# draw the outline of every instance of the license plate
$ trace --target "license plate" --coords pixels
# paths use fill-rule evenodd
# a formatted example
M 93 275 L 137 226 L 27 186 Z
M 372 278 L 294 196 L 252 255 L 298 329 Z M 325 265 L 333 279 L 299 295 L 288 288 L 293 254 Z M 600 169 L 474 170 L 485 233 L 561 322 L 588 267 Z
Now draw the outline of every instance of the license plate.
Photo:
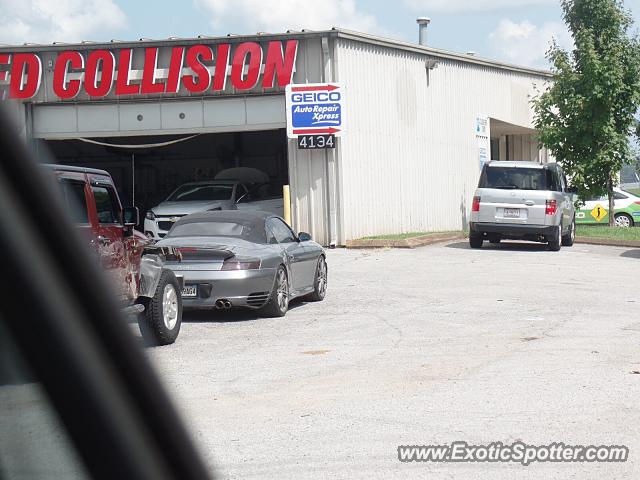
M 520 216 L 520 209 L 509 208 L 505 208 L 504 211 L 504 217 L 507 218 L 519 218 Z
M 185 286 L 182 290 L 182 297 L 187 297 L 185 298 L 193 297 L 197 297 L 197 286 L 193 285 L 194 286 Z

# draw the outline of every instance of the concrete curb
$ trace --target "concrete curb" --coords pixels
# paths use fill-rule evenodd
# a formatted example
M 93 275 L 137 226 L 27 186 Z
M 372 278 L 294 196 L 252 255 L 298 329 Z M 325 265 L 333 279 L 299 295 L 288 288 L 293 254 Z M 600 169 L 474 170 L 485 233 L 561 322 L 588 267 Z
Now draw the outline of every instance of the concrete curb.
M 584 244 L 610 246 L 628 247 L 635 248 L 640 248 L 640 241 L 632 240 L 620 240 L 603 238 L 595 237 L 576 237 L 575 243 Z
M 410 249 L 453 240 L 465 239 L 463 233 L 450 233 L 448 234 L 438 234 L 428 235 L 406 239 L 398 240 L 368 239 L 351 240 L 346 242 L 346 248 L 357 249 L 392 248 L 399 248 Z

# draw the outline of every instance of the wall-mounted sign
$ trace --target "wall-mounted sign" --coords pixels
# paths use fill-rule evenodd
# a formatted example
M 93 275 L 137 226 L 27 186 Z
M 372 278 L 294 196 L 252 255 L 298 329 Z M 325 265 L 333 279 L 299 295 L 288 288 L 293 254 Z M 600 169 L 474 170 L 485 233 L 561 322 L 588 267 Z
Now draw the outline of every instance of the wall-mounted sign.
M 490 128 L 489 117 L 481 115 L 477 115 L 474 129 L 478 147 L 478 155 L 480 171 L 481 171 L 486 163 L 491 160 L 490 155 Z
M 475 133 L 477 136 L 488 137 L 489 135 L 489 121 L 488 117 L 484 116 L 478 116 L 476 119 L 475 129 Z
M 182 86 L 190 93 L 201 94 L 224 91 L 229 80 L 236 91 L 249 91 L 259 86 L 266 90 L 283 87 L 291 83 L 295 67 L 298 45 L 298 40 L 283 41 L 271 41 L 264 45 L 253 42 L 168 47 L 166 66 L 157 65 L 161 49 L 154 47 L 139 49 L 124 48 L 116 51 L 107 50 L 67 51 L 60 52 L 50 66 L 53 74 L 45 77 L 51 81 L 51 92 L 61 100 L 72 99 L 84 92 L 91 98 L 102 98 L 113 93 L 116 97 L 156 94 L 176 94 Z M 8 98 L 29 99 L 37 95 L 43 80 L 43 67 L 41 57 L 32 53 L 0 53 L 0 84 L 8 85 Z M 137 70 L 132 69 L 135 54 L 145 58 L 135 58 L 142 68 Z
M 337 84 L 315 84 L 295 85 L 291 84 L 286 87 L 286 101 L 287 133 L 289 138 L 295 139 L 302 135 L 330 135 L 341 136 L 345 130 L 345 120 L 343 88 Z

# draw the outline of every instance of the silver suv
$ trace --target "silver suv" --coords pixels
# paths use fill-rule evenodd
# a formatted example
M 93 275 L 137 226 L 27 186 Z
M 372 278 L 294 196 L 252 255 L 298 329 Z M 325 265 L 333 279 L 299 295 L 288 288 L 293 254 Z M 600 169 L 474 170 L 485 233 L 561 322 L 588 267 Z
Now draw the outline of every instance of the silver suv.
M 534 162 L 492 161 L 485 165 L 473 200 L 471 217 L 469 242 L 472 248 L 481 248 L 484 240 L 497 244 L 503 239 L 517 239 L 548 243 L 549 250 L 558 251 L 563 246 L 572 246 L 575 238 L 575 209 L 567 184 L 566 178 L 558 164 L 539 164 Z

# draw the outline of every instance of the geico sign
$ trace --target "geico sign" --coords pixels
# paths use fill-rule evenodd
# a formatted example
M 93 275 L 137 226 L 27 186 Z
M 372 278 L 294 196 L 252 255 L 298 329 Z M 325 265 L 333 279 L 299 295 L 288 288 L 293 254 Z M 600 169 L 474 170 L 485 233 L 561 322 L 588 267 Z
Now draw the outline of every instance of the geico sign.
M 189 47 L 176 46 L 171 48 L 168 68 L 158 68 L 158 48 L 145 48 L 142 71 L 131 70 L 133 49 L 121 49 L 116 55 L 108 50 L 94 50 L 84 54 L 77 51 L 64 51 L 58 54 L 53 67 L 52 92 L 61 99 L 71 99 L 83 92 L 93 99 L 108 96 L 115 87 L 115 96 L 177 93 L 182 86 L 191 93 L 204 93 L 208 91 L 221 91 L 225 89 L 228 76 L 235 90 L 244 91 L 254 89 L 260 82 L 263 89 L 283 87 L 291 83 L 297 55 L 298 41 L 271 41 L 264 47 L 258 43 L 248 42 L 237 44 L 232 52 L 232 44 L 196 45 Z M 43 75 L 42 61 L 38 55 L 30 53 L 0 54 L 0 82 L 9 83 L 9 98 L 26 99 L 34 97 L 39 91 Z
M 341 94 L 338 92 L 322 92 L 318 93 L 310 92 L 303 93 L 295 93 L 291 95 L 291 99 L 292 103 L 311 103 L 334 102 L 339 102 L 341 99 Z

